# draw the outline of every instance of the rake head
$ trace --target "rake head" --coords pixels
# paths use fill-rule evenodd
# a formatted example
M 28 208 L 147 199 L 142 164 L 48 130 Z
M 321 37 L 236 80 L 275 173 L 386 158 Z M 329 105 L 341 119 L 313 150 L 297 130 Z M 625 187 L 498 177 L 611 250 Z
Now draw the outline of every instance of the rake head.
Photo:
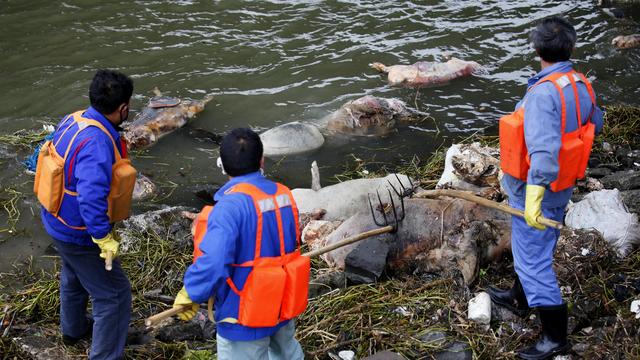
M 389 182 L 390 187 L 400 200 L 400 211 L 396 209 L 395 201 L 390 189 L 387 190 L 389 201 L 386 205 L 390 205 L 390 210 L 384 203 L 378 190 L 376 190 L 376 196 L 378 201 L 378 205 L 375 211 L 371 200 L 371 196 L 368 197 L 371 213 L 374 223 L 378 226 L 393 226 L 392 234 L 398 230 L 398 225 L 405 217 L 404 197 L 409 197 L 414 193 L 416 188 L 409 178 L 410 188 L 405 188 L 397 175 L 395 175 L 401 189 L 399 190 Z M 382 214 L 382 220 L 376 215 L 376 210 Z M 390 213 L 387 217 L 389 211 Z

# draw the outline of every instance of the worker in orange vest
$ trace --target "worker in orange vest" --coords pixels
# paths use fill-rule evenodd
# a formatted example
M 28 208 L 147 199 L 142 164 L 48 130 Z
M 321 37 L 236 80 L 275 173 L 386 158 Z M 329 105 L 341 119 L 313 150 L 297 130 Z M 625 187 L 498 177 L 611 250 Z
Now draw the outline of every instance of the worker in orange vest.
M 543 20 L 532 32 L 531 39 L 536 52 L 540 59 L 541 71 L 528 81 L 528 89 L 524 98 L 517 104 L 515 112 L 500 119 L 500 137 L 501 167 L 504 173 L 502 184 L 508 195 L 510 206 L 524 210 L 524 219 L 513 216 L 511 237 L 516 277 L 513 287 L 507 291 L 489 287 L 488 291 L 494 303 L 508 308 L 521 315 L 527 314 L 531 308 L 537 308 L 542 327 L 542 335 L 537 343 L 518 352 L 519 357 L 526 359 L 544 359 L 564 352 L 571 347 L 567 340 L 567 304 L 563 302 L 555 274 L 552 268 L 553 256 L 559 234 L 558 230 L 544 227 L 538 220 L 541 216 L 558 221 L 563 221 L 565 208 L 570 200 L 576 180 L 584 176 L 594 137 L 602 128 L 603 116 L 601 110 L 596 106 L 594 92 L 585 76 L 575 71 L 570 58 L 576 42 L 577 35 L 572 25 L 561 17 L 552 17 Z
M 89 91 L 90 107 L 68 115 L 58 124 L 51 140 L 44 143 L 39 153 L 33 190 L 42 206 L 41 215 L 43 225 L 52 238 L 62 263 L 60 274 L 60 319 L 63 342 L 69 346 L 85 338 L 92 337 L 89 359 L 94 360 L 122 359 L 131 315 L 131 286 L 126 274 L 117 259 L 105 268 L 105 259 L 119 256 L 119 240 L 113 229 L 115 223 L 129 216 L 132 194 L 135 183 L 136 173 L 127 156 L 127 148 L 118 131 L 119 127 L 128 118 L 130 101 L 133 91 L 133 81 L 122 73 L 111 70 L 98 70 L 92 80 Z M 90 298 L 92 305 L 92 319 L 86 316 L 87 304 Z
M 197 313 L 200 303 L 205 302 L 212 296 L 215 300 L 215 320 L 217 324 L 217 359 L 278 359 L 295 360 L 304 358 L 300 344 L 296 341 L 294 319 L 306 308 L 310 266 L 309 258 L 300 255 L 300 238 L 297 207 L 289 189 L 264 177 L 261 170 L 264 164 L 262 141 L 256 133 L 246 127 L 233 130 L 223 138 L 220 148 L 221 167 L 230 179 L 215 195 L 216 207 L 205 209 L 201 215 L 208 211 L 206 231 L 202 235 L 202 226 L 195 226 L 195 261 L 184 274 L 184 286 L 175 298 L 174 307 L 182 306 L 185 310 L 178 317 L 187 321 Z

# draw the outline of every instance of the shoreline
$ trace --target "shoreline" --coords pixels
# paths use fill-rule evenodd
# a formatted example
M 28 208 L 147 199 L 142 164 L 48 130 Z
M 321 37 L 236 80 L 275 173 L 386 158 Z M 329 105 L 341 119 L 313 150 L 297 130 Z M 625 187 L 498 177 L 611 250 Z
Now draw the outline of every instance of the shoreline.
M 339 350 L 354 350 L 358 356 L 369 355 L 381 350 L 392 350 L 410 358 L 418 358 L 450 352 L 455 348 L 478 357 L 512 357 L 510 350 L 526 343 L 536 335 L 536 319 L 518 319 L 496 308 L 500 320 L 493 322 L 489 332 L 465 319 L 467 302 L 474 293 L 490 283 L 507 285 L 512 263 L 507 255 L 502 260 L 480 270 L 479 279 L 467 288 L 456 273 L 422 274 L 400 278 L 388 278 L 374 285 L 359 285 L 336 289 L 312 299 L 308 309 L 299 319 L 297 335 L 309 358 L 325 359 Z M 640 335 L 628 305 L 640 292 L 640 250 L 636 250 L 622 260 L 618 260 L 600 237 L 590 232 L 564 233 L 555 259 L 565 270 L 559 278 L 565 295 L 572 305 L 574 354 L 597 354 L 605 350 L 629 357 L 640 355 Z M 181 357 L 195 359 L 210 355 L 216 342 L 206 338 L 211 335 L 210 325 L 202 319 L 189 323 L 176 322 L 163 327 L 174 331 L 158 329 L 147 333 L 142 322 L 146 316 L 169 307 L 160 297 L 148 294 L 172 296 L 181 288 L 181 275 L 191 261 L 190 241 L 175 241 L 176 236 L 158 232 L 133 234 L 138 241 L 121 258 L 132 283 L 133 305 L 131 343 L 126 349 L 127 358 L 159 358 Z M 0 277 L 0 284 L 11 278 L 21 278 L 25 286 L 1 297 L 0 305 L 5 319 L 15 318 L 10 325 L 3 323 L 3 330 L 9 328 L 8 335 L 1 338 L 0 347 L 7 356 L 29 359 L 19 344 L 29 343 L 25 339 L 40 339 L 38 346 L 49 344 L 64 355 L 85 356 L 86 342 L 74 347 L 63 348 L 57 326 L 58 302 L 57 265 L 53 272 L 35 271 L 28 264 Z M 607 106 L 604 134 L 596 138 L 588 175 L 593 175 L 594 170 L 611 174 L 624 169 L 640 170 L 634 157 L 627 163 L 621 155 L 640 151 L 640 107 Z M 412 158 L 400 165 L 372 164 L 358 158 L 336 178 L 342 180 L 357 177 L 371 177 L 398 171 L 419 180 L 425 190 L 434 187 L 444 167 L 444 151 L 440 149 L 427 159 Z M 313 259 L 312 277 L 327 275 L 326 266 L 319 260 Z M 478 141 L 495 146 L 497 137 L 474 135 L 463 142 Z M 169 228 L 178 221 L 175 217 L 166 217 L 160 229 Z M 590 258 L 579 254 L 586 245 L 595 255 Z M 578 184 L 578 190 L 584 192 L 584 185 Z

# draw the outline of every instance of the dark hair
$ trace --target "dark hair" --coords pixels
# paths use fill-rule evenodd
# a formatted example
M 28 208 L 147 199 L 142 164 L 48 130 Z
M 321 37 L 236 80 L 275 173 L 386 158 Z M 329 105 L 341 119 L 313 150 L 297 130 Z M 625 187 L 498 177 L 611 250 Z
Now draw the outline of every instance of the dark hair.
M 258 134 L 248 128 L 236 128 L 224 136 L 220 145 L 220 155 L 225 172 L 231 176 L 238 176 L 254 172 L 260 170 L 260 164 L 263 154 L 263 145 Z
M 569 60 L 576 43 L 577 35 L 575 29 L 568 21 L 561 17 L 557 16 L 553 16 L 542 20 L 531 33 L 530 38 L 534 48 L 540 57 L 545 61 L 555 63 L 553 62 L 565 61 Z
M 103 114 L 112 114 L 121 104 L 129 102 L 133 92 L 133 81 L 127 76 L 117 71 L 109 70 L 98 70 L 95 75 L 90 86 L 89 95 L 91 106 Z

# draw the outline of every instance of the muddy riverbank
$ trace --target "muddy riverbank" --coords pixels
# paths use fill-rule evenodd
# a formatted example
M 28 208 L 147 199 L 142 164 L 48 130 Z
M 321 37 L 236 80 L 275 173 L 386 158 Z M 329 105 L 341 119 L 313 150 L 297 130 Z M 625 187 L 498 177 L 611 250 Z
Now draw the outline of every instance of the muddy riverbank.
M 454 268 L 437 272 L 418 272 L 400 277 L 391 276 L 393 269 L 387 269 L 378 283 L 352 286 L 342 274 L 333 272 L 320 260 L 313 260 L 312 298 L 308 309 L 298 320 L 298 336 L 309 359 L 328 359 L 342 350 L 352 350 L 361 358 L 386 350 L 414 359 L 457 355 L 461 358 L 511 358 L 515 356 L 514 349 L 535 339 L 540 325 L 534 316 L 522 319 L 500 308 L 494 308 L 490 328 L 486 329 L 468 320 L 466 315 L 468 299 L 490 284 L 510 285 L 513 266 L 509 254 L 481 269 L 477 280 L 470 284 L 465 283 L 461 273 Z M 570 306 L 570 336 L 573 346 L 569 358 L 637 358 L 640 354 L 638 321 L 630 310 L 630 302 L 640 297 L 640 252 L 637 248 L 621 260 L 596 231 L 563 231 L 556 255 L 556 269 L 564 296 Z M 204 312 L 190 324 L 172 320 L 157 329 L 144 329 L 143 318 L 166 308 L 181 285 L 181 274 L 191 261 L 190 222 L 180 215 L 186 208 L 175 208 L 137 217 L 125 226 L 127 250 L 122 254 L 122 262 L 132 281 L 134 313 L 126 353 L 128 358 L 180 358 L 197 359 L 211 355 L 215 348 L 215 325 L 207 321 Z M 21 264 L 13 272 L 1 274 L 0 281 L 5 284 L 18 277 L 26 286 L 5 288 L 0 307 L 4 309 L 2 348 L 5 354 L 25 359 L 79 357 L 86 355 L 87 341 L 73 347 L 63 347 L 57 327 L 58 309 L 58 272 L 35 271 L 30 264 Z M 603 179 L 621 171 L 640 171 L 639 149 L 640 109 L 616 106 L 608 109 L 604 136 L 598 138 L 588 173 L 598 177 L 606 187 L 622 183 Z M 428 161 L 402 166 L 425 188 L 432 187 L 444 168 L 443 156 L 437 155 Z M 356 162 L 356 167 L 343 176 L 359 178 L 366 168 L 369 176 L 392 170 L 401 170 L 397 166 Z M 590 191 L 581 182 L 573 198 L 577 201 Z M 640 183 L 626 182 L 625 192 L 640 191 Z M 487 143 L 495 142 L 493 138 L 475 137 Z M 637 214 L 639 209 L 628 207 Z

